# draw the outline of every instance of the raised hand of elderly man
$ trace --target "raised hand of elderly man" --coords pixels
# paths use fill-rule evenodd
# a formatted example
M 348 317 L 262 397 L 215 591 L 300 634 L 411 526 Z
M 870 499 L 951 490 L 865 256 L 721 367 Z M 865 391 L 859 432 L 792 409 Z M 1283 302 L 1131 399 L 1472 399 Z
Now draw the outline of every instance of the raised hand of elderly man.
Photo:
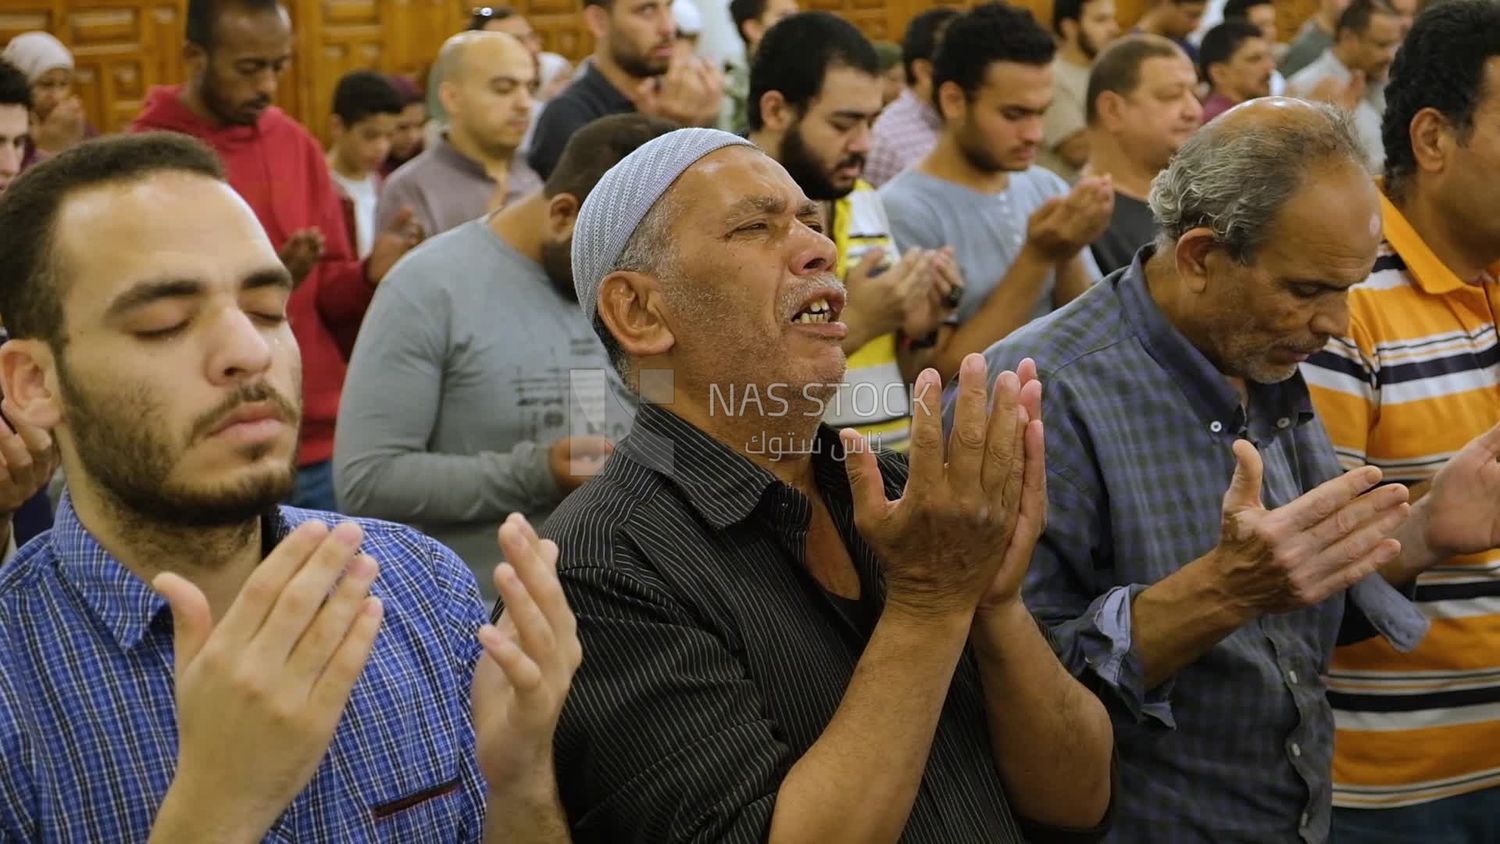
M 941 386 L 934 371 L 923 371 L 915 386 L 908 482 L 901 499 L 887 501 L 874 455 L 846 434 L 850 481 L 854 497 L 856 525 L 884 563 L 889 605 L 921 617 L 962 619 L 966 627 L 980 601 L 991 588 L 1003 561 L 1023 569 L 1031 554 L 1008 555 L 1018 517 L 1027 459 L 1028 412 L 1020 399 L 1021 384 L 1014 373 L 1002 373 L 995 382 L 993 402 L 986 401 L 986 368 L 983 358 L 973 354 L 964 361 L 959 373 L 959 399 L 953 432 L 945 450 L 937 407 Z
M 1281 507 L 1268 510 L 1261 500 L 1263 464 L 1253 444 L 1241 439 L 1233 445 L 1237 466 L 1224 500 L 1221 540 L 1214 549 L 1141 593 L 1134 602 L 1134 640 L 1145 669 L 1147 688 L 1156 686 L 1192 662 L 1229 633 L 1260 616 L 1311 607 L 1352 586 L 1398 558 L 1402 546 L 1392 536 L 1410 516 L 1407 489 L 1397 484 L 1376 487 L 1383 475 L 1377 467 L 1361 467 L 1334 478 Z M 1192 612 L 1178 611 L 1191 604 Z

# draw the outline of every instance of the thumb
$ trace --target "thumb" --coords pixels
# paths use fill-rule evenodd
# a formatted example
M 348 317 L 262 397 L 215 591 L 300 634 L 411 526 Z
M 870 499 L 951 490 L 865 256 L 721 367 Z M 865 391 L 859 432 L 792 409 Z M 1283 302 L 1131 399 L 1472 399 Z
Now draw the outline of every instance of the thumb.
M 153 589 L 168 602 L 173 619 L 176 674 L 179 678 L 186 666 L 192 662 L 203 647 L 213 629 L 211 611 L 206 598 L 198 587 L 186 579 L 174 573 L 167 572 L 158 575 L 152 582 Z
M 1223 511 L 1227 514 L 1249 509 L 1263 509 L 1261 498 L 1263 464 L 1257 450 L 1249 441 L 1241 439 L 1234 442 L 1233 451 L 1236 461 L 1236 467 L 1229 486 L 1224 498 Z
M 884 491 L 883 481 L 873 448 L 864 437 L 852 429 L 845 429 L 838 432 L 844 449 L 844 462 L 851 490 L 857 523 L 878 517 L 888 503 Z
M 865 252 L 857 266 L 847 274 L 848 279 L 867 279 L 885 257 L 885 250 L 881 247 L 875 247 Z

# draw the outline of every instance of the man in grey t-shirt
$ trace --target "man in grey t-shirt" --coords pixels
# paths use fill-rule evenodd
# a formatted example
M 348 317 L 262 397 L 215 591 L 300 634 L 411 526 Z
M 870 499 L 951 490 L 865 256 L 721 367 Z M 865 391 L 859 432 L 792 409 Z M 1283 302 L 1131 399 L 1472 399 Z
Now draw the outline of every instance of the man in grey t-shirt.
M 497 528 L 508 513 L 518 510 L 539 526 L 563 497 L 599 468 L 632 422 L 633 402 L 576 301 L 569 259 L 573 225 L 580 203 L 607 169 L 642 143 L 675 127 L 644 115 L 618 115 L 592 124 L 573 136 L 546 187 L 487 218 L 471 221 L 426 243 L 397 265 L 378 291 L 354 351 L 340 409 L 334 459 L 336 492 L 342 509 L 349 514 L 389 519 L 417 526 L 456 551 L 476 573 L 482 591 L 491 598 Z
M 1019 327 L 1075 297 L 1100 276 L 1085 247 L 1102 233 L 1110 220 L 1113 196 L 1108 179 L 1083 179 L 1072 191 L 1058 175 L 1034 164 L 1043 139 L 1043 115 L 1052 99 L 1053 40 L 1024 9 L 989 3 L 963 13 L 950 24 L 934 58 L 933 80 L 945 126 L 932 152 L 879 191 L 898 243 L 925 248 L 953 247 L 966 284 L 956 317 L 957 322 L 916 343 L 932 350 L 924 362 L 951 379 L 966 354 L 980 352 Z

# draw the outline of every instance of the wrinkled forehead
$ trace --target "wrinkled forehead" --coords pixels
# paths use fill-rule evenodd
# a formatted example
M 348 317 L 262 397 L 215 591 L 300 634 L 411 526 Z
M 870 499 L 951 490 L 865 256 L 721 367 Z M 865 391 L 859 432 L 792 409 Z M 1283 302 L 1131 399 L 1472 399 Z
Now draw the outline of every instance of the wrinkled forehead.
M 700 226 L 712 227 L 745 206 L 748 199 L 777 200 L 794 209 L 807 200 L 799 187 L 782 165 L 758 149 L 742 145 L 735 145 L 718 150 L 704 157 L 685 170 L 661 199 L 676 205 L 685 219 Z
M 1302 182 L 1277 213 L 1267 231 L 1266 243 L 1259 253 L 1266 269 L 1279 276 L 1356 283 L 1367 276 L 1378 252 L 1382 234 L 1379 194 L 1373 180 L 1362 167 L 1351 160 L 1315 166 L 1304 175 Z

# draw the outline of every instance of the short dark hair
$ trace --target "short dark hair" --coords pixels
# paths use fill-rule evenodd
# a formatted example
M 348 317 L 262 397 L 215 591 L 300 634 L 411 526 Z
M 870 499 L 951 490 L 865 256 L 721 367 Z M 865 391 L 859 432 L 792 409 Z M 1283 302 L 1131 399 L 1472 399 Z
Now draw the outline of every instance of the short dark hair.
M 757 20 L 764 15 L 768 4 L 767 0 L 730 0 L 729 11 L 734 24 L 736 33 L 747 46 L 749 42 L 744 33 L 743 24 L 753 20 Z
M 925 11 L 913 18 L 909 23 L 902 40 L 902 61 L 908 86 L 918 82 L 914 69 L 915 62 L 919 60 L 932 60 L 946 27 L 960 14 L 960 10 L 952 7 L 940 6 Z
M 8 61 L 0 58 L 0 105 L 18 105 L 23 106 L 30 110 L 32 103 L 29 80 L 24 72 Z
M 992 63 L 1009 62 L 1038 66 L 1050 64 L 1056 52 L 1056 45 L 1050 34 L 1039 25 L 1028 10 L 998 2 L 991 2 L 976 6 L 958 16 L 948 26 L 934 55 L 933 98 L 937 102 L 940 87 L 949 81 L 957 84 L 971 101 L 977 94 Z
M 467 30 L 472 31 L 483 30 L 486 24 L 491 21 L 504 20 L 518 14 L 515 10 L 508 6 L 490 6 L 478 7 L 472 10 Z
M 1396 15 L 1395 9 L 1383 0 L 1352 0 L 1339 16 L 1335 29 L 1335 39 L 1346 31 L 1361 35 L 1368 31 L 1372 19 L 1376 14 Z
M 1476 111 L 1485 98 L 1499 93 L 1484 86 L 1487 60 L 1500 54 L 1500 5 L 1490 0 L 1449 0 L 1429 6 L 1418 16 L 1397 53 L 1390 69 L 1382 131 L 1385 154 L 1385 188 L 1390 195 L 1399 197 L 1417 167 L 1410 141 L 1410 124 L 1418 112 L 1428 107 L 1437 110 L 1456 129 L 1460 143 L 1467 143 Z
M 567 142 L 556 165 L 544 184 L 544 195 L 549 198 L 564 193 L 572 195 L 582 203 L 605 173 L 632 152 L 649 141 L 679 128 L 676 123 L 635 112 L 607 116 L 594 120 L 572 135 Z
M 1244 20 L 1226 20 L 1207 31 L 1203 37 L 1199 50 L 1199 69 L 1202 80 L 1212 86 L 1212 78 L 1209 71 L 1213 65 L 1231 62 L 1235 54 L 1246 41 L 1253 38 L 1263 38 L 1264 34 L 1259 27 Z
M 1222 11 L 1222 19 L 1226 21 L 1234 20 L 1243 21 L 1248 20 L 1249 10 L 1257 6 L 1265 5 L 1274 7 L 1273 0 L 1227 0 Z
M 1072 20 L 1076 22 L 1081 22 L 1083 7 L 1091 0 L 1056 0 L 1053 6 L 1051 27 L 1053 32 L 1059 37 L 1063 36 L 1061 24 L 1063 20 Z
M 767 31 L 752 61 L 747 102 L 747 116 L 750 129 L 758 132 L 764 124 L 760 103 L 765 92 L 778 91 L 800 114 L 820 92 L 828 71 L 834 67 L 847 67 L 873 75 L 878 75 L 878 58 L 873 46 L 857 28 L 842 18 L 823 10 L 797 13 L 784 19 Z
M 1095 122 L 1097 114 L 1097 100 L 1106 91 L 1125 96 L 1132 94 L 1140 83 L 1140 68 L 1148 59 L 1186 57 L 1184 51 L 1169 39 L 1157 35 L 1141 33 L 1124 37 L 1107 46 L 1098 56 L 1089 74 L 1085 106 L 1086 122 L 1091 125 Z
M 213 48 L 214 32 L 220 14 L 227 8 L 236 8 L 253 12 L 275 11 L 281 6 L 279 0 L 188 0 L 186 15 L 186 41 L 205 49 Z
M 345 74 L 338 82 L 333 97 L 333 113 L 339 117 L 346 129 L 369 117 L 378 114 L 400 115 L 405 106 L 404 100 L 384 75 L 371 70 L 359 70 Z
M 197 174 L 222 181 L 225 175 L 214 151 L 188 136 L 173 131 L 105 136 L 81 143 L 28 169 L 0 195 L 0 314 L 11 337 L 44 339 L 57 351 L 66 345 L 61 304 L 64 291 L 56 276 L 55 236 L 56 222 L 64 203 L 76 192 L 104 185 L 134 182 L 164 170 Z

